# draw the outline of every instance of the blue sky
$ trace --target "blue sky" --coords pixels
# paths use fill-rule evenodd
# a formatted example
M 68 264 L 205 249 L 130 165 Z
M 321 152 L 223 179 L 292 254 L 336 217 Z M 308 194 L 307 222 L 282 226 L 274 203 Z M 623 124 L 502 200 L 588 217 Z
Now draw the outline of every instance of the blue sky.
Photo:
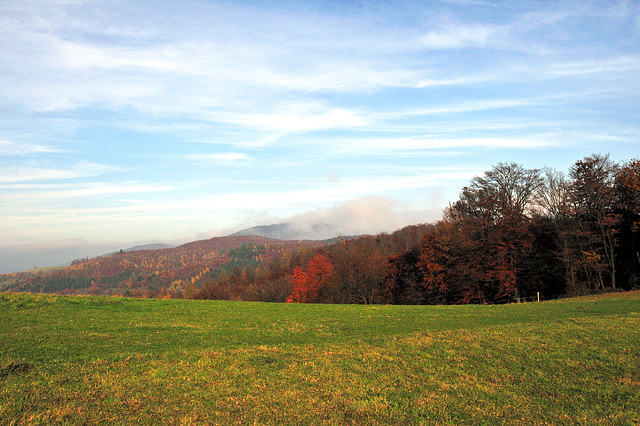
M 62 256 L 99 254 L 101 250 L 151 242 L 178 242 L 221 235 L 249 226 L 292 220 L 299 223 L 330 222 L 342 233 L 393 231 L 407 224 L 434 221 L 468 181 L 500 162 L 516 162 L 530 168 L 552 167 L 566 171 L 573 162 L 593 153 L 610 153 L 613 160 L 624 161 L 640 156 L 640 6 L 638 2 L 458 1 L 293 2 L 233 1 L 69 1 L 5 1 L 0 4 L 0 253 L 0 271 L 58 261 L 41 253 L 57 250 Z

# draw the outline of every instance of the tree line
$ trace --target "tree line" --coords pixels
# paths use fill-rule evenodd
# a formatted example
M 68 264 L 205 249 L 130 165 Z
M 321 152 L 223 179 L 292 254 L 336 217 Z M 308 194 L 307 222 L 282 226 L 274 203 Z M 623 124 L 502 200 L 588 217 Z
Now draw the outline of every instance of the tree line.
M 553 169 L 527 169 L 517 163 L 499 163 L 463 188 L 458 199 L 446 209 L 441 220 L 436 223 L 411 226 L 392 233 L 341 241 L 324 247 L 303 249 L 255 268 L 238 268 L 206 278 L 200 285 L 185 289 L 184 296 L 194 298 L 319 303 L 457 304 L 462 303 L 502 303 L 542 296 L 548 298 L 638 287 L 640 276 L 640 159 L 618 164 L 607 155 L 594 154 L 574 163 L 567 174 Z

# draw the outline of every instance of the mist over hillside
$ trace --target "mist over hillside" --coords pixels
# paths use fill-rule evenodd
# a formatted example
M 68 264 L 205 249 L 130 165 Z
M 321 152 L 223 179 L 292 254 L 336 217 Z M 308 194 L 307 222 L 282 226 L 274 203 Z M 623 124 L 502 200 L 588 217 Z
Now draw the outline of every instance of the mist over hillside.
M 272 218 L 263 219 L 250 224 L 239 231 L 235 231 L 230 235 L 254 235 L 286 240 L 324 240 L 334 238 L 341 235 L 371 235 L 385 232 L 389 233 L 411 224 L 431 222 L 439 220 L 442 214 L 442 208 L 435 202 L 432 207 L 422 210 L 408 210 L 406 206 L 390 198 L 372 196 L 337 204 L 329 208 L 307 211 L 284 219 Z
M 241 230 L 230 235 L 231 236 L 261 236 L 275 239 L 286 240 L 324 240 L 332 238 L 341 234 L 337 229 L 329 224 L 319 224 L 313 225 L 307 229 L 297 228 L 293 223 L 281 223 L 271 225 L 257 226 Z

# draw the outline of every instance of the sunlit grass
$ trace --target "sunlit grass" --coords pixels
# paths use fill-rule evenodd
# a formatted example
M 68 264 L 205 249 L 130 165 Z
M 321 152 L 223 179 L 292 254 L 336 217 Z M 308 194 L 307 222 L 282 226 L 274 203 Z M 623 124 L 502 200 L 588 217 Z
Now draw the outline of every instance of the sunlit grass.
M 432 307 L 307 305 L 47 296 L 41 295 L 0 295 L 0 423 L 143 424 L 612 424 L 636 424 L 640 422 L 640 292 L 523 305 Z

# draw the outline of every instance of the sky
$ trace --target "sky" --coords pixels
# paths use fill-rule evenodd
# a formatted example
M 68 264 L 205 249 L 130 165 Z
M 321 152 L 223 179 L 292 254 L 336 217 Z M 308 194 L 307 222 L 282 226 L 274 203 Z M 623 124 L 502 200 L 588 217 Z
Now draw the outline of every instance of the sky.
M 436 221 L 469 181 L 500 162 L 515 162 L 527 168 L 551 167 L 565 172 L 576 161 L 594 153 L 609 153 L 613 160 L 624 162 L 640 156 L 640 3 L 636 1 L 296 1 L 42 1 L 2 0 L 0 8 L 0 273 L 54 264 L 138 244 L 162 242 L 172 244 L 223 235 L 248 227 L 290 221 L 310 225 L 325 221 L 342 234 L 390 232 L 410 224 Z

